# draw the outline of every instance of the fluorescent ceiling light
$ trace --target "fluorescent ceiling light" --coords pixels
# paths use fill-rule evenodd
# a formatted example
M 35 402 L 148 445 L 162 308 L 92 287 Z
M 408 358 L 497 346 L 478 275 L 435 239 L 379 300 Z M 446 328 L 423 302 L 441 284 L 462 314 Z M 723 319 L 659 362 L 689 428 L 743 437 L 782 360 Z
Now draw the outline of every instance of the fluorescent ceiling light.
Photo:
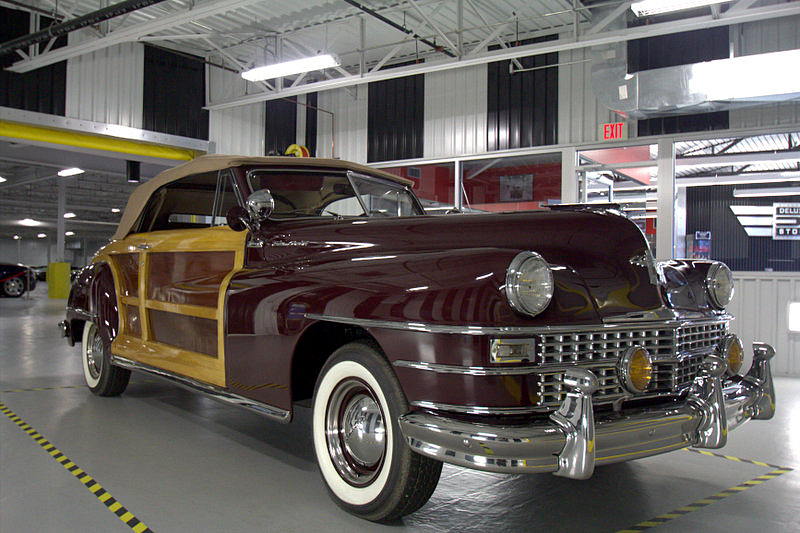
M 794 94 L 800 92 L 800 70 L 790 66 L 800 63 L 800 49 L 752 55 L 698 63 L 692 66 L 692 74 L 689 83 L 689 92 L 695 94 L 704 94 L 707 101 L 730 100 Z
M 15 240 L 19 240 L 22 238 L 18 235 L 14 235 L 13 238 Z
M 20 225 L 32 227 L 41 225 L 43 223 L 41 222 L 30 218 L 26 218 L 18 221 Z
M 66 212 L 65 214 L 64 212 L 63 218 L 75 218 L 76 216 L 77 215 L 73 212 Z
M 114 213 L 119 213 L 120 211 L 120 209 L 118 208 L 111 208 L 111 212 Z
M 67 177 L 77 175 L 84 173 L 84 170 L 81 169 L 76 167 L 71 167 L 73 168 L 68 168 L 60 170 L 57 174 L 62 177 Z
M 76 234 L 72 231 L 66 231 L 65 234 L 65 236 L 73 236 Z
M 0 177 L 0 183 L 6 182 L 7 181 L 6 178 L 5 178 L 1 176 Z
M 717 4 L 726 3 L 731 0 L 642 0 L 631 4 L 631 10 L 639 17 L 641 17 L 690 9 Z
M 338 58 L 329 54 L 321 55 L 257 67 L 241 73 L 241 76 L 248 81 L 258 81 L 276 78 L 338 66 L 341 64 Z
M 38 235 L 37 233 L 37 238 L 45 238 L 47 235 L 44 233 L 39 233 Z
M 800 196 L 800 187 L 779 187 L 775 188 L 765 188 L 743 189 L 734 189 L 733 194 L 734 197 L 762 197 L 785 196 Z

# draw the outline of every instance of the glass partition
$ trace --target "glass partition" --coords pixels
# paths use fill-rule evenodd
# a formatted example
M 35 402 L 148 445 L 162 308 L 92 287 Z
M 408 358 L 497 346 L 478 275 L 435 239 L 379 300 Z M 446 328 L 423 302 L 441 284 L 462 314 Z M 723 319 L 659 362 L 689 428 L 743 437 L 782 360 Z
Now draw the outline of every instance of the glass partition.
M 548 203 L 559 203 L 561 196 L 561 152 L 552 153 L 463 161 L 463 210 L 468 211 L 498 212 L 542 209 Z
M 382 168 L 385 171 L 414 181 L 413 189 L 428 214 L 443 214 L 455 208 L 455 162 L 446 162 L 436 164 L 412 165 Z

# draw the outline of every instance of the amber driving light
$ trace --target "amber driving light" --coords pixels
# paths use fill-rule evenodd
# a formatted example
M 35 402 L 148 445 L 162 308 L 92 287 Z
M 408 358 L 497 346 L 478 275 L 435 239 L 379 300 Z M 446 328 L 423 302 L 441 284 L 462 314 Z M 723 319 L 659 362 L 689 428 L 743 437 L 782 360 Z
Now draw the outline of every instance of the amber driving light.
M 736 335 L 730 334 L 723 339 L 722 346 L 722 356 L 727 364 L 727 373 L 732 376 L 738 374 L 741 369 L 744 357 L 744 351 L 742 342 Z
M 618 363 L 618 374 L 620 382 L 629 392 L 636 393 L 641 393 L 645 391 L 649 385 L 652 379 L 652 360 L 648 351 L 639 345 L 628 348 Z

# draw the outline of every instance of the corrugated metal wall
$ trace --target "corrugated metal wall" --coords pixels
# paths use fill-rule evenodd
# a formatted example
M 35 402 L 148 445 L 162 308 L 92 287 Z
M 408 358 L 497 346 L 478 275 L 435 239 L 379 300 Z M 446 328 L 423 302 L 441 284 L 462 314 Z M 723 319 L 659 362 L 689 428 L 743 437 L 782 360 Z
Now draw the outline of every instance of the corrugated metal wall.
M 205 85 L 206 81 L 205 66 L 202 58 L 194 58 L 176 54 L 153 46 L 145 46 L 143 76 L 143 129 L 199 139 L 208 139 L 209 122 L 208 111 L 204 110 L 206 95 Z
M 747 55 L 795 49 L 800 48 L 800 16 L 794 16 L 771 20 L 748 23 L 737 26 L 731 29 L 735 46 L 738 48 L 737 55 Z M 740 128 L 779 126 L 800 124 L 800 103 L 780 103 L 769 105 L 737 109 L 730 112 L 730 128 Z
M 264 156 L 265 138 L 265 106 L 262 102 L 249 105 L 211 111 L 209 117 L 209 140 L 215 143 L 215 153 L 257 156 Z M 252 84 L 244 80 L 237 73 L 207 66 L 207 71 L 208 102 L 219 101 L 244 95 L 255 90 Z M 209 59 L 216 63 L 222 63 L 222 58 L 210 57 Z
M 686 233 L 692 236 L 697 231 L 712 231 L 711 258 L 725 262 L 731 269 L 739 271 L 762 271 L 768 268 L 777 271 L 800 271 L 800 241 L 788 240 L 776 240 L 766 237 L 749 237 L 735 215 L 730 209 L 730 205 L 751 206 L 771 206 L 775 198 L 733 198 L 733 184 L 720 186 L 698 187 L 688 188 L 686 194 Z M 784 197 L 787 202 L 795 201 L 797 197 Z
M 592 89 L 591 66 L 591 55 L 589 49 L 559 52 L 558 62 L 563 65 L 558 68 L 558 144 L 564 144 L 594 142 L 598 140 L 601 125 L 622 120 L 617 114 L 600 104 Z
M 368 161 L 373 162 L 420 158 L 423 156 L 425 89 L 424 75 L 416 75 L 370 83 L 368 101 Z
M 138 128 L 142 128 L 143 120 L 143 81 L 144 47 L 138 43 L 125 43 L 67 60 L 66 109 L 67 117 Z M 79 42 L 77 32 L 70 35 L 70 45 Z
M 334 157 L 361 163 L 367 163 L 367 128 L 368 106 L 368 86 L 364 84 L 354 87 L 322 92 L 318 93 L 318 107 L 334 113 L 334 132 L 331 127 L 331 115 L 327 113 L 318 113 L 317 157 Z M 335 145 L 331 154 L 332 134 Z
M 744 344 L 748 358 L 746 364 L 748 368 L 752 352 L 751 347 L 753 341 L 762 341 L 770 344 L 777 350 L 772 365 L 773 373 L 781 375 L 800 376 L 800 333 L 792 333 L 788 331 L 787 312 L 789 302 L 800 302 L 800 276 L 796 273 L 734 272 L 735 295 L 727 310 L 736 317 L 732 324 L 732 331 L 740 336 Z
M 479 66 L 425 74 L 424 139 L 424 157 L 430 158 L 486 152 L 487 88 L 487 65 Z

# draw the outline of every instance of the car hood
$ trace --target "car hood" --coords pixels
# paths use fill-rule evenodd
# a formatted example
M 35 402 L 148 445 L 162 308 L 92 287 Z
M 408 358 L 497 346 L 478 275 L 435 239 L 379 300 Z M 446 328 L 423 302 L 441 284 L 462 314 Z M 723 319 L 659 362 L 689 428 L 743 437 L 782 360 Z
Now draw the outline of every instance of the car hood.
M 663 308 L 649 247 L 640 230 L 625 217 L 608 212 L 543 211 L 478 215 L 463 215 L 331 220 L 293 220 L 266 224 L 261 259 L 284 271 L 291 271 L 310 282 L 347 284 L 377 291 L 378 284 L 394 284 L 393 290 L 406 292 L 418 289 L 430 296 L 431 292 L 475 285 L 478 278 L 493 286 L 498 306 L 504 306 L 504 312 L 460 318 L 477 323 L 531 324 L 531 320 L 543 323 L 595 322 L 622 315 L 648 315 Z M 527 249 L 541 254 L 553 268 L 556 287 L 553 305 L 535 319 L 519 316 L 508 309 L 504 295 L 505 271 L 514 255 Z

